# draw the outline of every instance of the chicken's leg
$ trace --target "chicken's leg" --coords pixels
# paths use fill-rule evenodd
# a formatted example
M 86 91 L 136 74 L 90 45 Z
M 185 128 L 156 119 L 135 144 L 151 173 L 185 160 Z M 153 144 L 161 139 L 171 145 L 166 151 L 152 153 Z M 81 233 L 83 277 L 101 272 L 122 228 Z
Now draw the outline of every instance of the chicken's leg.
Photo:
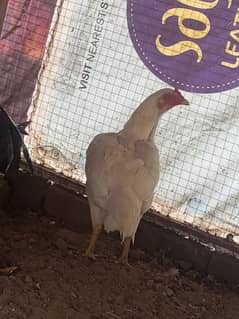
M 126 239 L 125 237 L 123 251 L 121 256 L 119 260 L 122 264 L 129 266 L 128 261 L 128 256 L 131 240 L 132 240 L 131 237 L 127 237 Z
M 96 242 L 99 236 L 102 231 L 103 227 L 103 225 L 98 225 L 94 226 L 91 238 L 90 243 L 84 255 L 92 259 L 95 259 L 95 255 L 94 254 Z

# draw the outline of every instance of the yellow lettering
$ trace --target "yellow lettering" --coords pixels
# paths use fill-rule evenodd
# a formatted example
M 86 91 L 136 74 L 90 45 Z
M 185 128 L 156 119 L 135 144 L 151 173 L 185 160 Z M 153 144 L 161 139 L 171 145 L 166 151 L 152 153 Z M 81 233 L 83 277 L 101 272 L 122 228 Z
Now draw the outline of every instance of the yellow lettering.
M 239 30 L 234 30 L 230 32 L 231 37 L 237 42 L 239 42 Z
M 236 14 L 233 22 L 233 26 L 237 26 L 237 25 L 239 22 L 239 9 L 237 9 L 237 13 Z
M 205 1 L 199 0 L 176 0 L 179 2 L 185 5 L 193 7 L 200 9 L 211 9 L 213 8 L 218 4 L 219 0 L 215 0 L 212 2 Z
M 237 58 L 235 63 L 233 64 L 228 62 L 222 61 L 221 63 L 222 65 L 227 67 L 230 68 L 235 68 L 239 67 L 239 58 Z
M 178 18 L 178 25 L 181 32 L 186 36 L 190 38 L 197 39 L 199 39 L 205 37 L 208 33 L 210 29 L 210 22 L 206 15 L 200 12 L 195 11 L 190 9 L 180 8 L 172 8 L 174 9 L 170 9 L 165 12 L 162 18 L 162 24 L 166 24 L 168 18 L 173 16 L 177 16 Z M 185 19 L 188 19 L 198 21 L 204 24 L 206 29 L 202 30 L 197 30 L 186 27 L 185 27 L 183 23 Z
M 225 52 L 228 54 L 232 55 L 233 56 L 239 56 L 239 51 L 237 49 L 237 45 L 234 44 L 232 45 L 231 41 L 227 41 Z M 231 44 L 232 46 L 230 49 Z
M 203 56 L 202 51 L 198 44 L 195 43 L 191 41 L 181 41 L 174 44 L 170 46 L 165 46 L 160 43 L 161 35 L 157 35 L 159 36 L 156 39 L 156 46 L 159 52 L 167 56 L 176 56 L 184 53 L 191 50 L 197 53 L 197 63 L 201 62 Z

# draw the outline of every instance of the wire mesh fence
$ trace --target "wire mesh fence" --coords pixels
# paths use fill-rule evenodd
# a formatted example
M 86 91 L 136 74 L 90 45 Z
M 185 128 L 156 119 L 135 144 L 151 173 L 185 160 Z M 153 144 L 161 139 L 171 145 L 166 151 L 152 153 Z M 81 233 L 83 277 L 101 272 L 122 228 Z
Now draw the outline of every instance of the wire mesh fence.
M 95 0 L 90 1 L 58 0 L 52 19 L 50 14 L 46 17 L 47 22 L 51 21 L 48 32 L 47 47 L 30 108 L 28 111 L 32 118 L 29 143 L 34 161 L 72 178 L 85 182 L 84 166 L 86 150 L 90 141 L 98 133 L 120 130 L 132 112 L 143 99 L 153 92 L 168 85 L 158 79 L 140 60 L 129 37 L 126 13 L 127 0 Z M 156 143 L 159 149 L 161 167 L 159 184 L 156 190 L 153 206 L 158 211 L 182 222 L 187 222 L 202 229 L 224 237 L 229 233 L 239 235 L 239 209 L 238 205 L 239 191 L 239 137 L 239 114 L 238 103 L 239 89 L 235 88 L 221 93 L 211 94 L 185 93 L 191 103 L 190 107 L 178 107 L 163 116 L 160 122 L 156 135 Z M 54 7 L 55 3 L 51 0 L 43 1 L 41 9 Z M 15 38 L 9 39 L 14 47 Z M 29 19 L 27 26 L 31 27 L 32 23 Z M 28 19 L 33 14 L 28 10 Z M 33 38 L 37 31 L 30 33 Z

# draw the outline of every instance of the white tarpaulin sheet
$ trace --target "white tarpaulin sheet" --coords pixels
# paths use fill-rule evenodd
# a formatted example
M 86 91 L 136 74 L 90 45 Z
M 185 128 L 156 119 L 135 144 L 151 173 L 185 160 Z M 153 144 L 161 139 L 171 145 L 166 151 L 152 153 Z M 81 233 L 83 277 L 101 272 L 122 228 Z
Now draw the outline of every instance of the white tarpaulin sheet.
M 90 141 L 97 133 L 120 130 L 132 112 L 143 99 L 152 92 L 168 85 L 157 78 L 143 63 L 135 51 L 128 32 L 126 9 L 127 0 L 83 0 L 79 1 L 65 0 L 61 9 L 57 8 L 52 25 L 53 31 L 49 40 L 49 48 L 35 94 L 33 120 L 31 130 L 31 146 L 34 160 L 76 179 L 85 181 L 84 172 L 85 152 Z M 220 93 L 208 94 L 184 93 L 191 103 L 189 107 L 177 107 L 164 116 L 157 130 L 156 139 L 160 154 L 161 164 L 161 178 L 156 191 L 154 205 L 162 213 L 184 222 L 188 222 L 222 236 L 229 232 L 239 234 L 239 98 L 239 88 Z

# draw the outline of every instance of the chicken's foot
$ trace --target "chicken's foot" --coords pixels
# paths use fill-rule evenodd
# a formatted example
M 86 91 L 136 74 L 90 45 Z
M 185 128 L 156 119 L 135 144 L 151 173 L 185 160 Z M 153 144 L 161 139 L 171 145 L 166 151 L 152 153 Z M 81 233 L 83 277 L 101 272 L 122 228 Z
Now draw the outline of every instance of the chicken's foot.
M 95 260 L 96 258 L 95 253 L 94 255 L 95 250 L 96 242 L 99 236 L 103 229 L 103 225 L 98 225 L 94 226 L 91 238 L 90 243 L 86 251 L 85 252 L 84 256 L 85 256 L 91 259 Z
M 129 250 L 131 242 L 131 237 L 126 237 L 124 241 L 124 245 L 121 257 L 120 257 L 119 261 L 121 264 L 129 266 L 128 259 Z
M 10 267 L 0 268 L 0 275 L 10 275 L 18 269 L 18 267 L 14 266 Z

